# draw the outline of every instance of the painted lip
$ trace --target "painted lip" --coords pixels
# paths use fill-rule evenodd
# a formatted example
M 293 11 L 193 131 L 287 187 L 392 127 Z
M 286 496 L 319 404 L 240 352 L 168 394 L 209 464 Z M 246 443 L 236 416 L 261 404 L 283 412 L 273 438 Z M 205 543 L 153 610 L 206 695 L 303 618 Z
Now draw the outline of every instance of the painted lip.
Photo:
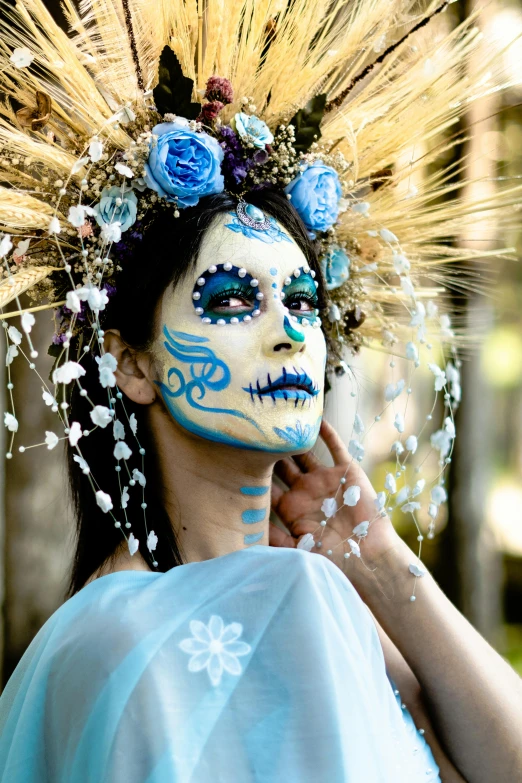
M 264 397 L 270 397 L 275 401 L 276 399 L 293 400 L 300 400 L 311 399 L 319 394 L 319 389 L 305 371 L 300 372 L 295 366 L 291 372 L 283 368 L 281 376 L 272 381 L 270 374 L 267 374 L 267 382 L 262 386 L 259 380 L 242 389 L 250 394 L 253 400 L 256 395 L 260 400 Z

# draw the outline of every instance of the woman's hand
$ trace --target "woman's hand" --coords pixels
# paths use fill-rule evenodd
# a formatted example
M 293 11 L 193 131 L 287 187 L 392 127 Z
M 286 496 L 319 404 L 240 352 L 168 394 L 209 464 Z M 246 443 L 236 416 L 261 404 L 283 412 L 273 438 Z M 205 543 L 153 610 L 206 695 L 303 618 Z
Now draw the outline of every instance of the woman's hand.
M 323 464 L 310 452 L 304 455 L 292 458 L 286 458 L 277 463 L 275 473 L 289 487 L 286 491 L 274 484 L 272 490 L 272 508 L 289 531 L 290 536 L 273 524 L 270 525 L 269 542 L 271 546 L 295 547 L 300 537 L 307 533 L 313 534 L 316 542 L 321 542 L 321 547 L 314 550 L 326 556 L 327 550 L 332 550 L 332 555 L 328 557 L 344 571 L 347 560 L 344 556 L 345 552 L 350 554 L 350 560 L 358 559 L 347 542 L 355 526 L 364 521 L 371 522 L 366 537 L 360 539 L 355 535 L 352 540 L 360 543 L 361 557 L 369 567 L 379 560 L 382 555 L 402 543 L 388 516 L 381 517 L 374 503 L 376 494 L 368 478 L 361 467 L 349 454 L 342 440 L 330 424 L 323 420 L 320 435 L 332 457 L 334 465 L 330 467 Z M 325 499 L 335 497 L 340 510 L 322 528 L 319 523 L 326 518 L 321 508 Z M 359 486 L 361 491 L 359 502 L 353 507 L 343 506 L 343 494 L 347 488 L 354 485 Z M 362 573 L 363 569 L 350 569 L 350 579 L 354 582 L 355 571 Z M 344 477 L 347 481 L 341 486 L 339 481 Z

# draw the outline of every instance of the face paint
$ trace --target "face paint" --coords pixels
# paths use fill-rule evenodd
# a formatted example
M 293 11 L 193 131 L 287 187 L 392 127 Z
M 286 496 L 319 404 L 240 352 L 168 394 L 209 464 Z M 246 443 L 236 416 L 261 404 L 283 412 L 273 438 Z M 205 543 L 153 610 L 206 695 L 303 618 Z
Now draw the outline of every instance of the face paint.
M 174 289 L 165 292 L 161 304 L 161 332 L 154 344 L 154 355 L 161 374 L 157 382 L 169 412 L 182 427 L 203 438 L 240 447 L 279 453 L 303 452 L 315 443 L 322 415 L 326 347 L 317 312 L 317 286 L 301 250 L 272 217 L 264 233 L 242 223 L 233 212 L 219 216 L 205 235 L 194 272 L 188 274 Z M 230 229 L 235 217 L 242 228 Z
M 242 512 L 242 521 L 246 524 L 254 524 L 262 521 L 266 518 L 267 508 L 261 509 L 248 509 Z M 252 497 L 260 497 L 269 493 L 270 487 L 249 486 L 240 488 L 241 494 Z M 244 535 L 244 541 L 245 545 L 251 545 L 256 543 L 263 537 L 263 531 L 256 533 L 248 533 Z

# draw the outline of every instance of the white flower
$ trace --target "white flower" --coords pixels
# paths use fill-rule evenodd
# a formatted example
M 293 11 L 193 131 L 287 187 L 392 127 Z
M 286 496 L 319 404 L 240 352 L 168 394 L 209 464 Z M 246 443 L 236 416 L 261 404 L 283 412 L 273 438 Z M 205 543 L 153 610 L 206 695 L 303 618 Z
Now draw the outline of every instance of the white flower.
M 95 163 L 99 161 L 103 153 L 103 144 L 97 137 L 91 140 L 88 151 L 92 162 Z
M 435 383 L 434 385 L 435 391 L 439 391 L 443 389 L 446 383 L 446 374 L 437 364 L 433 363 L 428 363 L 428 369 L 432 372 L 435 377 Z
M 88 206 L 82 205 L 78 205 L 69 207 L 68 220 L 74 227 L 79 228 L 84 224 L 86 215 L 95 215 L 94 210 Z
M 7 366 L 11 365 L 14 358 L 19 355 L 18 349 L 17 349 L 16 345 L 12 344 L 8 347 L 6 354 L 6 366 Z
M 411 493 L 411 489 L 407 484 L 397 493 L 395 501 L 397 506 L 402 504 L 410 497 Z
M 113 427 L 113 436 L 115 440 L 125 440 L 125 431 L 123 423 L 119 420 L 115 419 Z
M 132 454 L 131 450 L 124 441 L 118 441 L 115 446 L 113 454 L 114 454 L 115 459 L 119 460 L 121 459 L 128 460 Z
M 439 509 L 439 506 L 435 504 L 431 503 L 428 508 L 428 514 L 433 520 L 437 517 Z
M 446 417 L 444 424 L 445 424 L 445 429 L 448 433 L 451 438 L 455 438 L 456 433 L 454 423 L 450 417 Z
M 143 473 L 138 470 L 139 469 L 134 469 L 132 473 L 132 477 L 134 481 L 138 482 L 143 488 L 146 486 L 146 479 Z
M 405 451 L 403 444 L 399 441 L 395 441 L 392 445 L 390 451 L 395 453 L 398 457 L 399 456 Z
M 137 422 L 136 417 L 134 413 L 132 413 L 129 418 L 129 425 L 131 430 L 134 435 L 136 435 L 137 431 Z
M 413 298 L 415 297 L 415 292 L 413 284 L 410 278 L 406 276 L 401 276 L 400 279 L 402 289 L 405 294 Z
M 69 429 L 69 436 L 68 434 L 70 444 L 73 448 L 76 446 L 79 440 L 83 435 L 80 424 L 77 422 L 73 422 Z
M 444 337 L 453 337 L 454 333 L 451 328 L 451 324 L 450 317 L 446 314 L 440 316 L 441 335 Z
M 394 252 L 393 255 L 393 262 L 395 270 L 399 275 L 406 273 L 411 269 L 411 265 L 407 257 L 400 253 Z
M 61 226 L 59 220 L 55 215 L 50 221 L 47 230 L 49 234 L 57 234 L 61 232 Z
M 130 178 L 134 178 L 134 173 L 129 167 L 124 164 L 120 162 L 117 162 L 114 167 L 117 172 L 123 176 Z
M 417 502 L 409 502 L 404 505 L 403 504 L 402 509 L 401 509 L 403 513 L 412 513 L 417 510 L 421 509 L 421 504 Z
M 396 483 L 395 478 L 392 473 L 386 474 L 384 485 L 386 490 L 391 494 L 395 494 L 396 490 Z
M 45 442 L 47 445 L 48 450 L 52 450 L 58 444 L 59 440 L 58 436 L 54 432 L 48 431 L 45 432 L 46 435 Z
M 427 571 L 423 569 L 415 564 L 410 564 L 409 566 L 409 570 L 413 575 L 417 577 L 421 577 L 425 575 Z
M 448 454 L 451 449 L 452 441 L 455 437 L 455 428 L 451 418 L 447 417 L 445 420 L 445 428 L 437 431 L 431 435 L 430 442 L 432 447 L 440 451 L 441 458 L 444 458 Z
M 347 488 L 343 494 L 343 498 L 345 505 L 352 507 L 356 505 L 360 501 L 361 491 L 360 486 L 354 485 Z
M 351 206 L 352 211 L 363 216 L 367 217 L 369 216 L 370 202 L 360 202 L 355 204 Z
M 86 370 L 78 363 L 71 361 L 69 361 L 54 370 L 52 378 L 54 384 L 65 383 L 63 384 L 68 384 L 73 380 L 78 379 L 86 374 Z
M 147 540 L 147 547 L 149 550 L 151 552 L 155 550 L 157 546 L 158 541 L 158 537 L 157 536 L 153 530 L 151 530 L 148 535 Z
M 19 259 L 23 257 L 27 251 L 29 247 L 30 243 L 30 238 L 22 241 L 19 241 L 13 253 L 13 257 L 15 257 Z
M 380 492 L 379 492 L 374 500 L 374 504 L 377 510 L 378 511 L 382 511 L 385 505 L 386 497 L 386 493 L 382 491 Z
M 132 556 L 135 554 L 139 547 L 139 540 L 134 537 L 133 533 L 130 533 L 127 543 L 128 543 L 128 547 L 130 555 Z
M 352 551 L 351 554 L 355 554 L 359 559 L 361 555 L 360 548 L 359 544 L 351 539 L 348 539 L 348 544 L 349 544 Z
M 437 485 L 432 488 L 431 493 L 431 499 L 434 504 L 439 505 L 447 500 L 447 493 L 444 487 Z
M 0 243 L 0 258 L 4 257 L 9 253 L 13 246 L 12 241 L 11 243 L 10 235 L 4 235 Z
M 78 455 L 73 455 L 73 459 L 79 466 L 83 473 L 87 475 L 89 472 L 90 474 L 90 469 L 87 463 L 84 458 Z
M 422 302 L 416 301 L 415 307 L 415 311 L 412 312 L 412 317 L 409 324 L 411 327 L 418 326 L 417 335 L 418 339 L 424 339 L 425 333 L 425 322 L 426 310 Z
M 127 486 L 124 486 L 121 497 L 121 505 L 122 509 L 126 509 L 127 508 L 130 497 Z
M 354 527 L 352 534 L 361 537 L 361 538 L 366 536 L 368 531 L 369 525 L 369 521 L 363 521 Z
M 353 439 L 349 441 L 348 451 L 350 455 L 354 457 L 355 460 L 361 461 L 364 456 L 365 450 L 363 444 L 356 440 L 357 439 Z
M 135 121 L 136 116 L 133 110 L 128 106 L 124 106 L 118 113 L 116 116 L 117 121 L 124 125 L 128 124 Z
M 403 415 L 399 413 L 398 412 L 395 416 L 394 422 L 394 426 L 397 430 L 400 433 L 404 432 L 405 424 Z
M 406 344 L 406 359 L 413 361 L 417 361 L 419 357 L 418 347 L 411 341 Z
M 354 425 L 354 430 L 356 434 L 360 435 L 364 433 L 365 429 L 364 424 L 359 414 L 355 414 Z
M 460 402 L 461 400 L 460 372 L 451 362 L 447 362 L 446 369 L 445 369 L 447 380 L 450 384 L 450 392 L 452 396 L 456 402 Z
M 438 312 L 438 306 L 434 304 L 435 303 L 431 300 L 430 299 L 427 303 L 427 314 L 428 318 L 434 318 L 437 316 Z
M 97 505 L 101 508 L 104 513 L 108 513 L 113 507 L 111 496 L 99 489 L 95 494 Z
M 313 535 L 309 533 L 302 535 L 298 542 L 296 548 L 306 551 L 311 551 L 315 544 L 315 541 Z
M 82 168 L 89 163 L 89 158 L 87 157 L 83 157 L 77 160 L 76 160 L 72 167 L 71 172 L 73 175 L 79 172 Z
M 31 331 L 32 327 L 35 323 L 35 318 L 33 314 L 27 312 L 22 315 L 21 319 L 21 323 L 23 331 L 28 335 Z
M 116 386 L 116 378 L 113 371 L 117 369 L 117 360 L 110 353 L 106 353 L 101 357 L 95 357 L 99 368 L 99 380 L 103 388 L 112 387 Z
M 410 451 L 413 455 L 417 451 L 418 445 L 418 440 L 416 436 L 412 435 L 411 435 L 406 439 L 405 443 L 406 449 Z
M 109 301 L 106 289 L 101 290 L 95 286 L 91 285 L 76 290 L 76 293 L 80 300 L 87 301 L 92 310 L 96 312 L 105 309 L 105 306 Z
M 47 406 L 50 406 L 57 405 L 57 403 L 55 399 L 51 394 L 44 390 L 43 389 L 42 398 Z
M 4 412 L 4 424 L 10 432 L 18 432 L 18 422 L 14 415 L 8 412 Z
M 111 423 L 112 419 L 111 411 L 108 407 L 100 405 L 96 405 L 90 412 L 90 417 L 94 424 L 99 427 L 104 429 L 107 425 Z
M 395 234 L 394 234 L 390 231 L 384 228 L 379 231 L 379 234 L 384 241 L 390 243 L 397 243 L 398 239 Z
M 21 342 L 22 338 L 22 333 L 12 324 L 7 330 L 9 337 L 14 344 L 18 346 Z
M 115 221 L 116 222 L 104 224 L 101 232 L 101 236 L 103 240 L 107 243 L 116 243 L 120 241 L 121 237 L 121 222 Z
M 322 502 L 321 510 L 327 518 L 329 518 L 335 515 L 337 511 L 337 503 L 335 498 L 327 498 Z
M 12 53 L 10 57 L 10 62 L 17 68 L 21 69 L 30 66 L 34 59 L 34 54 L 26 47 L 17 47 Z
M 339 308 L 336 304 L 332 303 L 330 306 L 328 314 L 328 318 L 331 323 L 341 320 L 341 314 Z
M 79 313 L 81 310 L 81 302 L 77 292 L 73 290 L 66 293 L 66 306 L 71 312 L 75 313 Z
M 232 675 L 239 676 L 242 672 L 242 668 L 238 658 L 251 652 L 251 645 L 238 640 L 244 630 L 240 623 L 234 622 L 225 626 L 221 617 L 217 615 L 212 615 L 207 627 L 203 622 L 196 620 L 190 621 L 190 630 L 193 636 L 182 640 L 179 644 L 180 649 L 192 656 L 188 665 L 189 672 L 198 672 L 206 668 L 211 682 L 214 687 L 219 686 L 224 669 Z
M 395 384 L 391 383 L 386 385 L 385 390 L 385 400 L 389 402 L 395 400 L 402 392 L 405 386 L 405 379 L 401 379 Z
M 412 497 L 415 497 L 421 494 L 424 489 L 426 483 L 425 479 L 421 479 L 416 482 L 416 483 L 413 488 L 412 493 Z

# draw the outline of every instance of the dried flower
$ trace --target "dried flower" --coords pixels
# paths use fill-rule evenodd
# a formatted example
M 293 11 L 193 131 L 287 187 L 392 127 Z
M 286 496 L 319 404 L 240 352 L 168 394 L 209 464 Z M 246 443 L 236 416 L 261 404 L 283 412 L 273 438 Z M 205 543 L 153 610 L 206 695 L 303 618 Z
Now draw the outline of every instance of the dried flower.
M 233 89 L 229 80 L 225 78 L 217 76 L 213 76 L 208 79 L 204 96 L 204 98 L 211 102 L 218 101 L 226 105 L 233 102 Z

